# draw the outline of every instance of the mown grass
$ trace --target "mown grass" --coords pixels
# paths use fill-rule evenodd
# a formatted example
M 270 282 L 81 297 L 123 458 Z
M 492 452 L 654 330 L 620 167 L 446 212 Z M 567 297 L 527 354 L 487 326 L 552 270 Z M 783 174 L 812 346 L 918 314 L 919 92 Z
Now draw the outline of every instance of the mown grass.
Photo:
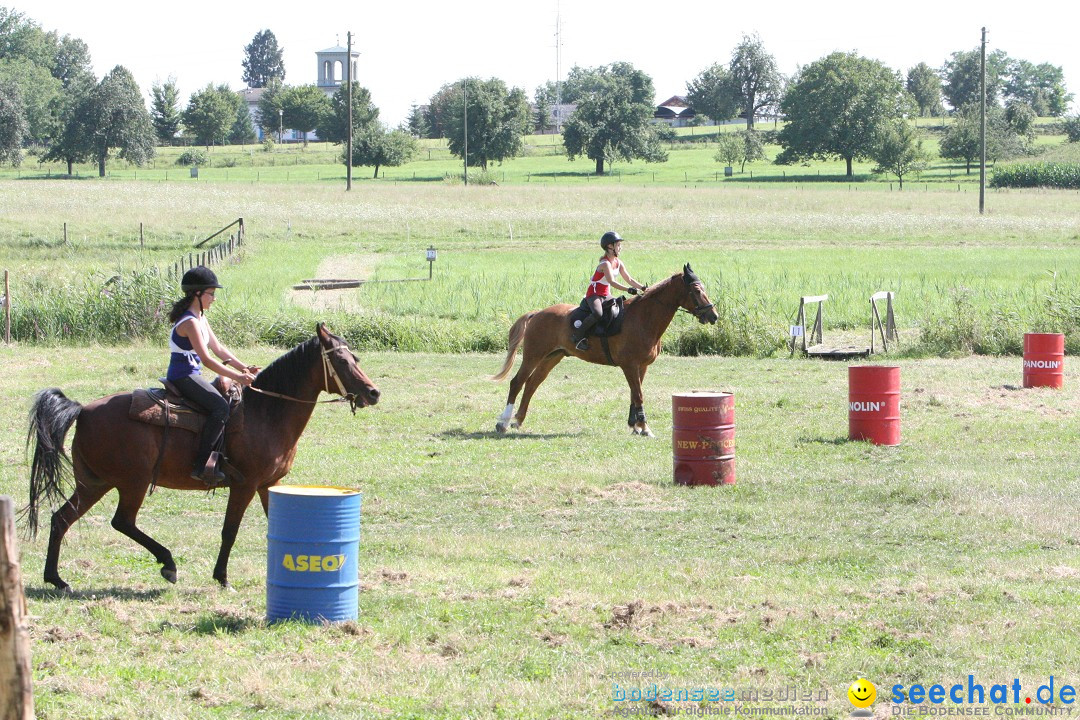
M 808 361 L 660 357 L 645 382 L 646 408 L 658 440 L 631 439 L 623 425 L 628 396 L 618 371 L 571 361 L 561 364 L 537 394 L 524 433 L 498 437 L 491 430 L 507 387 L 484 379 L 502 362 L 499 356 L 364 353 L 360 363 L 384 391 L 383 402 L 352 417 L 339 405 L 318 408 L 287 482 L 360 487 L 364 492 L 359 620 L 342 626 L 264 625 L 266 521 L 255 506 L 244 521 L 229 570 L 236 592 L 221 592 L 210 578 L 226 498 L 160 490 L 147 500 L 139 525 L 174 551 L 181 583 L 166 585 L 149 555 L 108 526 L 116 496 L 109 496 L 70 532 L 61 554 L 61 572 L 78 590 L 73 598 L 56 597 L 40 583 L 46 537 L 21 543 L 30 614 L 36 708 L 40 718 L 340 718 L 610 718 L 613 673 L 657 671 L 660 687 L 827 690 L 830 718 L 850 714 L 844 690 L 860 674 L 878 684 L 880 714 L 890 685 L 962 681 L 969 672 L 986 685 L 1019 678 L 1027 690 L 1054 678 L 1075 685 L 1080 646 L 1065 629 L 1079 622 L 1080 533 L 1066 519 L 1080 510 L 1072 482 L 1080 467 L 1072 445 L 1079 428 L 1080 391 L 1068 375 L 1065 390 L 1019 390 L 1021 367 L 1017 358 L 901 361 L 903 444 L 893 449 L 846 442 L 846 366 Z M 163 348 L 136 347 L 0 348 L 5 374 L 0 415 L 0 490 L 25 503 L 28 481 L 22 452 L 28 399 L 40 387 L 59 386 L 80 401 L 150 383 L 164 366 Z M 671 485 L 670 394 L 694 388 L 735 391 L 738 483 L 730 488 L 681 488 Z M 244 349 L 241 356 L 263 364 L 280 352 L 266 347 Z M 672 711 L 668 703 L 641 711 Z
M 1069 352 L 1077 352 L 1080 290 L 1074 271 L 1080 234 L 1080 195 L 1065 192 L 1025 191 L 991 192 L 986 216 L 977 215 L 973 193 L 938 192 L 868 193 L 836 187 L 730 186 L 716 189 L 523 186 L 491 188 L 436 185 L 371 185 L 349 194 L 312 185 L 293 186 L 11 181 L 2 184 L 8 211 L 0 220 L 0 264 L 12 270 L 16 337 L 30 340 L 124 342 L 133 336 L 161 339 L 166 328 L 156 320 L 176 292 L 161 276 L 199 240 L 241 215 L 247 223 L 249 244 L 218 270 L 228 287 L 215 313 L 217 326 L 241 342 L 292 345 L 306 334 L 314 319 L 308 305 L 321 306 L 356 344 L 367 349 L 489 351 L 505 347 L 507 327 L 521 313 L 559 302 L 577 302 L 596 257 L 596 237 L 612 226 L 628 238 L 625 257 L 638 278 L 654 283 L 691 262 L 724 312 L 719 327 L 704 334 L 680 315 L 667 338 L 669 352 L 767 355 L 782 346 L 801 294 L 830 294 L 825 313 L 826 330 L 869 333 L 869 294 L 882 289 L 897 291 L 897 320 L 915 341 L 904 345 L 913 354 L 1016 353 L 1024 331 L 1068 332 Z M 355 256 L 369 259 L 359 276 L 378 281 L 427 278 L 426 247 L 439 248 L 432 282 L 373 282 L 357 290 L 295 294 L 290 287 L 305 278 L 338 276 Z M 109 280 L 143 276 L 149 287 Z

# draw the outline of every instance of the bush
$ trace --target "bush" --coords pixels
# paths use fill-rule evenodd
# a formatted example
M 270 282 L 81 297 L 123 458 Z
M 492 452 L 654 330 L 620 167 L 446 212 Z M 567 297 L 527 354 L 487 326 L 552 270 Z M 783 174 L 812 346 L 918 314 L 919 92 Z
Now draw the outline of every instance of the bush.
M 1078 115 L 1064 119 L 1064 130 L 1069 142 L 1080 142 L 1080 115 Z
M 176 163 L 182 166 L 195 166 L 206 165 L 209 161 L 207 154 L 201 149 L 194 148 L 185 151 L 178 157 Z

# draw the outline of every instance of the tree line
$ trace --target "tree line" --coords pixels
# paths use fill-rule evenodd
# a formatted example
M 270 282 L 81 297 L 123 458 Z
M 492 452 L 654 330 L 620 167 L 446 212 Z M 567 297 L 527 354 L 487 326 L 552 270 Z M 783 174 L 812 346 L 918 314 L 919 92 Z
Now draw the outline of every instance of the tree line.
M 110 152 L 139 165 L 153 155 L 155 144 L 176 142 L 178 137 L 204 145 L 255 142 L 255 122 L 268 138 L 286 128 L 325 140 L 344 144 L 348 131 L 348 99 L 344 83 L 331 97 L 315 85 L 286 86 L 283 52 L 271 30 L 260 31 L 245 48 L 243 82 L 261 91 L 254 123 L 242 96 L 225 85 L 210 85 L 191 94 L 184 109 L 175 79 L 153 85 L 148 111 L 130 72 L 119 65 L 98 82 L 91 73 L 88 47 L 80 40 L 47 32 L 19 13 L 0 7 L 0 162 L 19 163 L 24 148 L 42 148 L 42 159 L 74 163 L 95 160 L 103 176 Z M 758 36 L 744 36 L 727 61 L 712 64 L 687 83 L 686 99 L 702 120 L 744 119 L 746 130 L 732 138 L 722 138 L 715 159 L 732 165 L 764 158 L 764 142 L 755 129 L 755 119 L 764 114 L 784 117 L 785 125 L 773 139 L 781 148 L 776 163 L 804 163 L 814 159 L 843 158 L 850 177 L 854 160 L 874 160 L 877 171 L 903 176 L 927 164 L 919 135 L 906 121 L 913 117 L 944 116 L 947 102 L 954 118 L 940 141 L 941 156 L 970 163 L 978 156 L 979 50 L 955 52 L 937 71 L 922 62 L 903 75 L 877 60 L 838 51 L 783 76 Z M 508 87 L 500 78 L 465 78 L 443 85 L 423 107 L 413 106 L 403 127 L 392 130 L 383 123 L 367 89 L 352 82 L 353 165 L 379 166 L 406 163 L 416 152 L 415 138 L 446 138 L 451 152 L 481 170 L 523 152 L 525 134 L 560 129 L 568 158 L 588 157 L 601 175 L 615 162 L 667 160 L 662 142 L 671 139 L 671 129 L 653 122 L 655 94 L 652 78 L 626 61 L 591 68 L 573 67 L 565 79 L 537 87 L 531 104 L 522 89 Z M 1071 100 L 1060 67 L 1012 58 L 998 49 L 987 56 L 988 156 L 996 160 L 1030 151 L 1035 116 L 1062 116 Z M 557 104 L 572 106 L 573 112 L 553 129 L 551 108 Z

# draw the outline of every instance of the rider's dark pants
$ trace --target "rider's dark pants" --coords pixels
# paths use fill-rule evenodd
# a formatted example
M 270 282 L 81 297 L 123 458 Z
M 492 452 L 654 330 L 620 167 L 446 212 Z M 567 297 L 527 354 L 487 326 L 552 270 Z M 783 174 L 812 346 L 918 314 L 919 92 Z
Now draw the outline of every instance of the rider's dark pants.
M 211 452 L 220 440 L 228 418 L 230 410 L 228 401 L 201 375 L 193 375 L 173 381 L 173 383 L 186 399 L 197 405 L 209 413 L 201 434 L 194 469 L 201 473 L 207 462 Z

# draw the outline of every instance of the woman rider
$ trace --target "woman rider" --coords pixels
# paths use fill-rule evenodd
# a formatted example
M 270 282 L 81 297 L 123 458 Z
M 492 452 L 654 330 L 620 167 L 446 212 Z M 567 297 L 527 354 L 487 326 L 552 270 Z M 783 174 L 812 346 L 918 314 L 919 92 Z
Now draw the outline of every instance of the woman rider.
M 214 303 L 216 289 L 222 288 L 213 271 L 203 265 L 189 269 L 183 276 L 180 286 L 185 296 L 174 303 L 168 318 L 173 325 L 169 343 L 171 354 L 167 378 L 185 398 L 210 414 L 203 428 L 191 477 L 203 481 L 209 488 L 224 484 L 226 478 L 223 472 L 210 462 L 211 453 L 221 437 L 229 415 L 229 403 L 201 374 L 200 365 L 204 365 L 218 374 L 230 378 L 244 386 L 250 385 L 259 369 L 255 366 L 246 366 L 218 340 L 204 314 Z M 211 351 L 220 358 L 220 362 L 210 355 Z
M 642 285 L 630 276 L 625 264 L 619 257 L 623 240 L 616 231 L 608 231 L 600 238 L 600 243 L 605 252 L 592 276 L 584 299 L 591 310 L 591 315 L 583 321 L 571 336 L 577 350 L 584 351 L 589 349 L 588 333 L 602 317 L 602 302 L 610 297 L 612 287 L 635 296 L 639 290 L 645 290 L 647 286 Z M 623 286 L 615 280 L 616 271 L 629 286 Z

